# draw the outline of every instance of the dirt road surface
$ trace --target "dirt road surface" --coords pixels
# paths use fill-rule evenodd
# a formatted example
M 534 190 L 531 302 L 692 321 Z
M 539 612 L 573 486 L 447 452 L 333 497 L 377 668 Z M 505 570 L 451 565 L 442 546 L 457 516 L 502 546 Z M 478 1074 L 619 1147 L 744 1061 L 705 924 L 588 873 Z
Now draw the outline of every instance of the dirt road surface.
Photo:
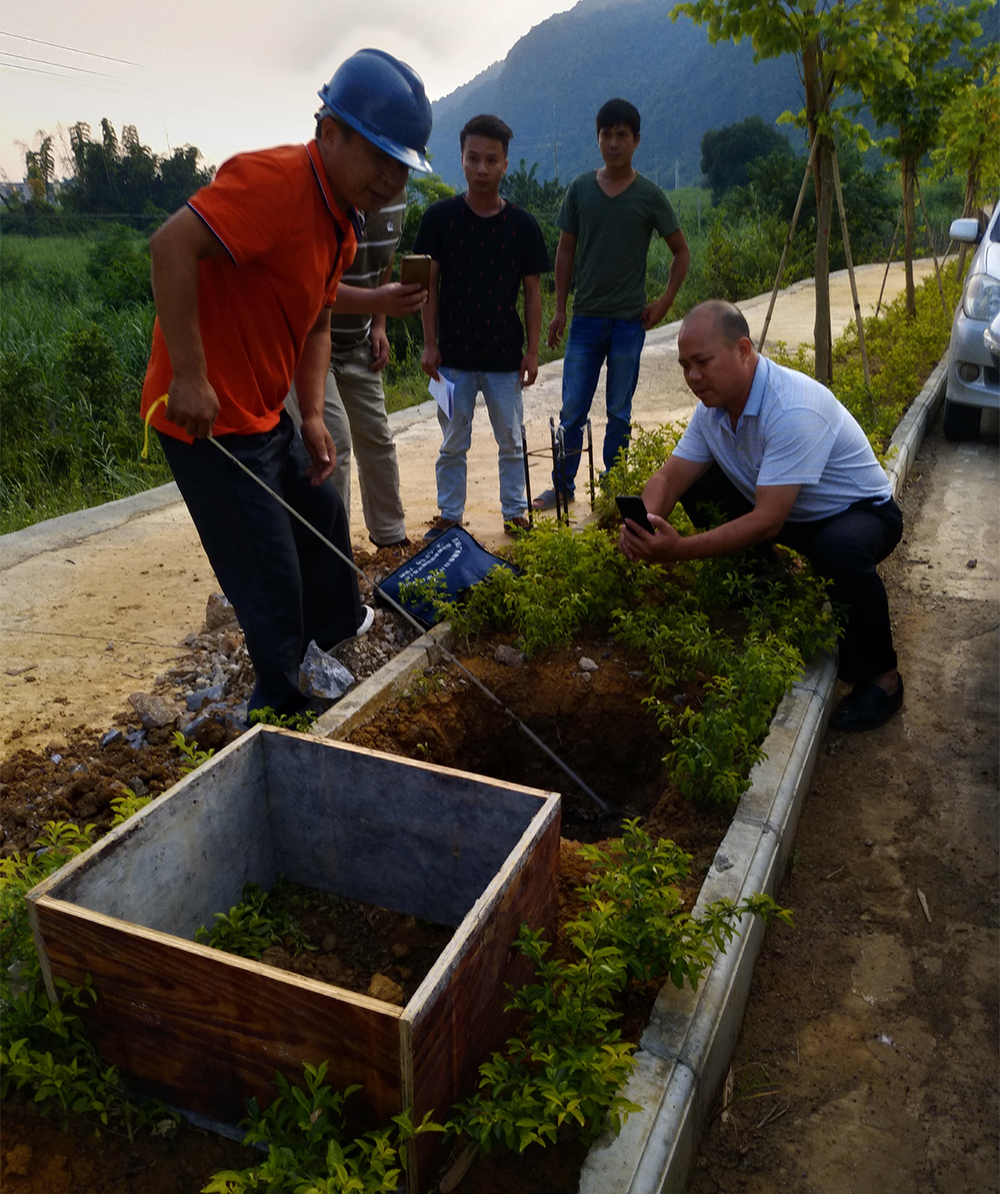
M 106 728 L 133 692 L 147 690 L 177 657 L 180 640 L 201 627 L 207 596 L 219 590 L 184 505 L 169 491 L 73 515 L 0 540 L 0 727 L 0 758 L 18 746 L 41 747 L 78 725 Z M 432 402 L 394 417 L 403 498 L 410 536 L 417 540 L 436 513 L 434 465 L 441 437 Z M 685 386 L 676 359 L 677 324 L 667 324 L 647 336 L 634 410 L 636 421 L 648 427 L 688 417 L 695 400 Z M 484 408 L 477 416 L 469 459 L 467 526 L 485 546 L 504 542 L 499 505 L 496 450 Z M 548 452 L 550 416 L 558 417 L 561 387 L 561 361 L 542 367 L 537 383 L 524 393 L 529 452 Z M 814 312 L 813 286 L 803 281 L 779 295 L 767 342 L 811 343 Z M 835 337 L 853 317 L 853 301 L 845 272 L 831 279 Z M 875 312 L 885 267 L 867 266 L 858 271 L 861 308 L 865 315 Z M 742 303 L 755 337 L 763 326 L 769 295 Z M 535 494 L 548 485 L 550 461 L 543 455 L 532 457 L 531 484 Z M 368 544 L 356 482 L 352 502 L 352 532 L 355 543 Z M 594 407 L 594 437 L 598 460 L 604 430 L 602 381 Z M 903 267 L 893 266 L 886 287 L 886 302 L 903 288 Z M 135 511 L 158 500 L 162 504 L 136 517 Z M 924 274 L 932 263 L 917 263 Z

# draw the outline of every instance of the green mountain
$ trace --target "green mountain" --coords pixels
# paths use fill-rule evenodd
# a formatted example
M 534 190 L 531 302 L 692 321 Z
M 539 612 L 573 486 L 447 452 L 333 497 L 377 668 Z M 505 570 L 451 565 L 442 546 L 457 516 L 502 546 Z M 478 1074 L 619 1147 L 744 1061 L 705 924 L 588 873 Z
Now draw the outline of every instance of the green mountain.
M 706 32 L 685 17 L 670 21 L 672 0 L 582 0 L 570 11 L 550 17 L 521 38 L 505 58 L 433 105 L 434 127 L 429 146 L 436 171 L 449 183 L 462 189 L 458 132 L 467 119 L 482 112 L 496 113 L 515 130 L 508 155 L 513 168 L 523 157 L 528 166 L 537 161 L 539 180 L 557 177 L 565 183 L 579 172 L 601 165 L 596 143 L 595 114 L 605 100 L 620 95 L 634 103 L 642 116 L 641 141 L 634 164 L 666 189 L 701 183 L 700 145 L 703 134 L 755 114 L 772 123 L 783 111 L 801 108 L 801 89 L 793 56 L 754 63 L 750 43 L 709 45 Z M 780 126 L 800 149 L 803 137 L 789 126 Z

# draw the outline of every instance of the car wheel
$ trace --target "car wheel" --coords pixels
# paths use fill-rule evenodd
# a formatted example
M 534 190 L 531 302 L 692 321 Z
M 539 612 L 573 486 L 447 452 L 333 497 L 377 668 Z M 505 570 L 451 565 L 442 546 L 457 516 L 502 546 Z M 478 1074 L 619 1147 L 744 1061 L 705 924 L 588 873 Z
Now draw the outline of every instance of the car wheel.
M 981 408 L 963 404 L 956 403 L 946 400 L 944 405 L 943 430 L 945 438 L 950 441 L 961 441 L 975 439 L 979 432 L 981 417 Z

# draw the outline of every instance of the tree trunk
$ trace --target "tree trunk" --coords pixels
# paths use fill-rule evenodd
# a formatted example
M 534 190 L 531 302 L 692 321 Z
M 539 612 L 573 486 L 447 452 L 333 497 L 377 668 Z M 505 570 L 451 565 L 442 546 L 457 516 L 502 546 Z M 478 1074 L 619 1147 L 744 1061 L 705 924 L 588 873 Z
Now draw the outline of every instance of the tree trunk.
M 905 300 L 907 313 L 912 319 L 916 316 L 915 293 L 913 270 L 913 248 L 915 232 L 915 184 L 917 161 L 913 156 L 904 156 L 901 163 L 902 169 L 905 279 Z
M 817 222 L 815 256 L 815 320 L 814 324 L 815 378 L 827 386 L 832 380 L 832 341 L 829 278 L 829 246 L 834 197 L 833 164 L 834 144 L 830 138 L 818 133 L 819 141 L 814 168 L 817 210 Z
M 975 209 L 975 197 L 978 191 L 980 173 L 977 165 L 969 169 L 967 177 L 965 198 L 963 206 L 963 217 L 968 218 L 976 214 Z M 957 267 L 957 276 L 960 281 L 964 278 L 967 253 L 968 246 L 963 242 L 960 246 Z

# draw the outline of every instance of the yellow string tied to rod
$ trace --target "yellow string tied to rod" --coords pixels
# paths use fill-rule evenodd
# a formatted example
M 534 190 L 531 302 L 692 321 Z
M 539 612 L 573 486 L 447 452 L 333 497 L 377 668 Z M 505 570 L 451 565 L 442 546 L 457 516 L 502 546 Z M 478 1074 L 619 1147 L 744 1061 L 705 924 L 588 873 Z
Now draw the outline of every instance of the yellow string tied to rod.
M 165 405 L 168 403 L 168 394 L 165 393 L 151 404 L 145 416 L 144 441 L 140 456 L 143 461 L 148 460 L 149 446 L 150 421 L 154 413 L 161 403 Z

